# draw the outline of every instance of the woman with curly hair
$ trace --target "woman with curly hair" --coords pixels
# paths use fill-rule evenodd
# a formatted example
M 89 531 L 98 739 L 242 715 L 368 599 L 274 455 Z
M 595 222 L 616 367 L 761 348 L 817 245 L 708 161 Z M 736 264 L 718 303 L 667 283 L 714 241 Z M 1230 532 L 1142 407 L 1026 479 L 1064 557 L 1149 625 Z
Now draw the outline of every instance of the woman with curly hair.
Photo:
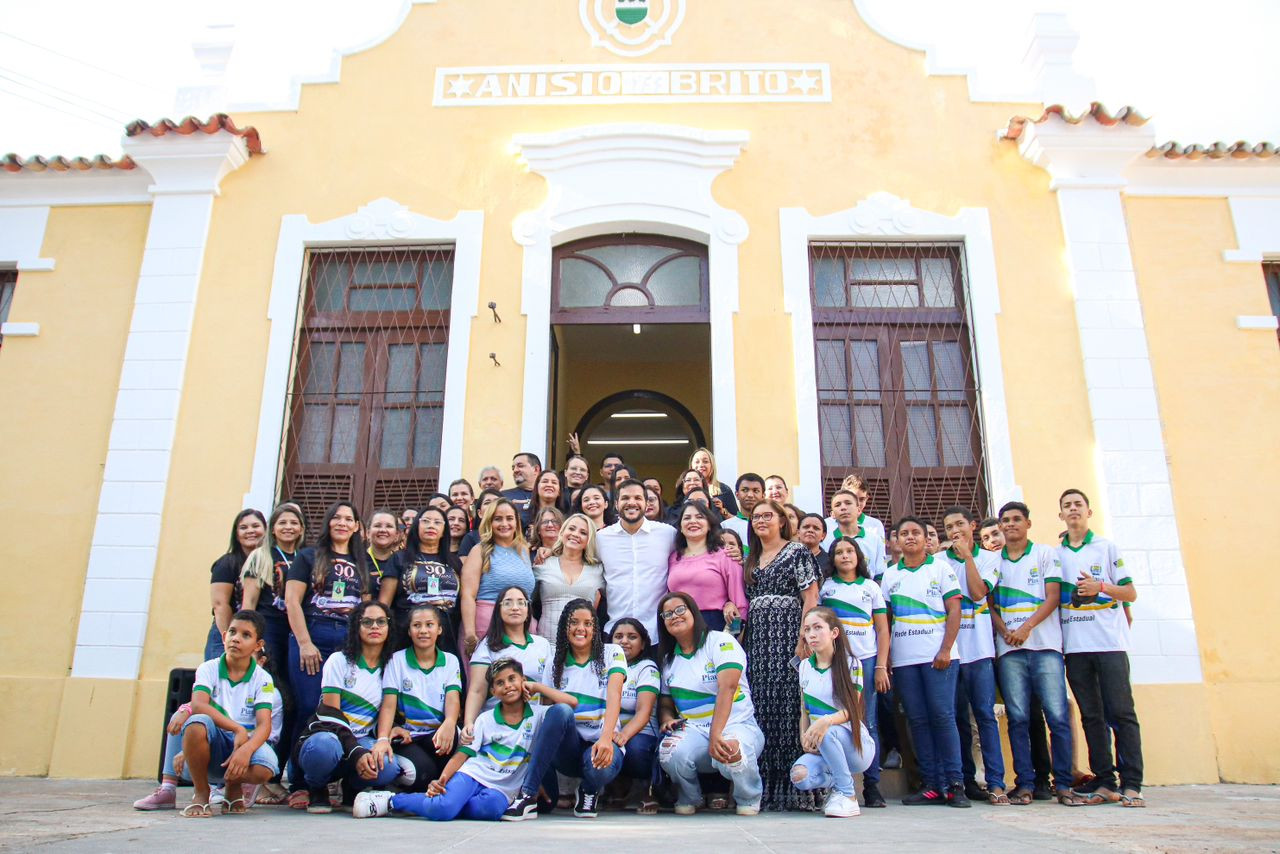
M 526 778 L 508 814 L 514 818 L 523 818 L 536 811 L 538 786 L 544 786 L 554 801 L 558 789 L 555 771 L 581 779 L 574 809 L 575 817 L 593 818 L 597 816 L 599 794 L 621 771 L 624 751 L 613 740 L 618 729 L 622 692 L 628 673 L 627 659 L 620 646 L 602 641 L 601 623 L 590 601 L 574 599 L 561 611 L 553 657 L 547 662 L 540 683 L 529 683 L 528 690 L 540 693 L 544 705 L 550 705 L 536 733 Z
M 385 787 L 398 777 L 401 769 L 395 761 L 383 761 L 374 751 L 373 730 L 383 698 L 383 670 L 393 653 L 389 638 L 394 628 L 390 609 L 379 601 L 363 601 L 350 614 L 344 646 L 327 658 L 322 671 L 320 708 L 303 729 L 303 734 L 294 751 L 294 762 L 305 783 L 308 797 L 292 797 L 289 805 L 315 813 L 331 812 L 326 785 L 336 780 L 342 780 L 345 800 L 350 801 L 358 790 L 371 786 Z M 336 722 L 353 736 L 356 744 L 350 750 L 343 744 L 342 733 L 323 727 L 321 721 Z

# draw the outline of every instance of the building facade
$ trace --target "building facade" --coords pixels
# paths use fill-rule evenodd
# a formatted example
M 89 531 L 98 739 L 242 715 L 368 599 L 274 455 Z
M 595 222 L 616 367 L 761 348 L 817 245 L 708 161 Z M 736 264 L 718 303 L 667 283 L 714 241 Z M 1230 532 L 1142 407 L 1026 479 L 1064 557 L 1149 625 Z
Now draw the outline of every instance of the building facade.
M 1057 494 L 1071 485 L 1093 496 L 1096 529 L 1119 542 L 1139 590 L 1130 645 L 1150 782 L 1280 781 L 1280 743 L 1268 716 L 1280 695 L 1263 566 L 1240 554 L 1229 520 L 1260 515 L 1280 499 L 1280 363 L 1275 331 L 1280 299 L 1280 160 L 1271 146 L 1182 146 L 1157 140 L 1138 112 L 1090 106 L 1061 20 L 1040 18 L 1031 45 L 1039 102 L 989 101 L 961 76 L 930 73 L 927 55 L 883 36 L 855 2 L 816 0 L 779 17 L 775 3 L 599 0 L 526 4 L 418 0 L 381 42 L 343 57 L 328 80 L 300 85 L 289 103 L 202 118 L 130 125 L 122 159 L 5 159 L 0 177 L 0 390 L 11 414 L 0 427 L 0 505 L 17 529 L 5 554 L 41 584 L 0 623 L 0 719 L 26 735 L 0 744 L 0 774 L 147 775 L 154 769 L 170 669 L 195 666 L 208 624 L 207 567 L 223 550 L 234 513 L 294 497 L 314 516 L 333 498 L 351 496 L 362 509 L 411 505 L 438 486 L 529 449 L 561 465 L 573 431 L 594 463 L 610 446 L 670 484 L 695 446 L 712 446 L 723 481 L 747 470 L 785 476 L 800 507 L 816 510 L 845 473 L 865 474 L 878 515 L 933 514 L 957 500 L 987 511 L 1015 497 L 1032 506 L 1034 540 L 1055 538 Z

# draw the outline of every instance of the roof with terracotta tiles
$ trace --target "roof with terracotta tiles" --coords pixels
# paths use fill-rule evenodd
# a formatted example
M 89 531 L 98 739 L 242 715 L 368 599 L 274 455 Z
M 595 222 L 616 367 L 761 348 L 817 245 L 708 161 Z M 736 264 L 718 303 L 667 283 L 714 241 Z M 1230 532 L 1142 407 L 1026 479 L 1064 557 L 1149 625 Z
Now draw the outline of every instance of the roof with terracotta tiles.
M 1220 160 L 1228 158 L 1238 160 L 1252 158 L 1266 159 L 1280 155 L 1277 145 L 1269 142 L 1261 142 L 1253 145 L 1243 140 L 1231 144 L 1216 142 L 1210 145 L 1181 145 L 1175 142 L 1169 142 L 1152 148 L 1145 154 L 1149 158 L 1162 158 L 1172 160 L 1196 160 L 1203 159 Z
M 262 154 L 263 149 L 258 130 L 251 126 L 240 128 L 227 114 L 219 113 L 205 121 L 189 116 L 178 121 L 162 119 L 152 124 L 142 120 L 135 120 L 126 126 L 126 137 L 149 135 L 158 137 L 173 133 L 181 135 L 212 134 L 223 131 L 243 138 L 250 156 Z M 11 173 L 30 172 L 82 173 L 109 170 L 131 170 L 137 168 L 136 163 L 128 154 L 117 159 L 101 154 L 90 158 L 54 156 L 49 157 L 35 156 L 23 158 L 13 152 L 0 157 L 0 170 Z
M 135 169 L 137 165 L 130 156 L 114 159 L 102 154 L 92 158 L 79 157 L 69 158 L 61 156 L 45 157 L 37 156 L 23 158 L 12 152 L 0 158 L 0 168 L 11 173 L 24 171 L 37 172 L 81 172 L 102 171 L 114 169 L 125 170 Z
M 207 134 L 213 134 L 223 130 L 243 138 L 250 155 L 262 154 L 263 150 L 259 134 L 256 128 L 250 126 L 242 128 L 238 127 L 230 116 L 224 113 L 216 113 L 207 120 L 200 120 L 190 115 L 176 122 L 170 119 L 161 119 L 152 125 L 142 120 L 135 120 L 126 126 L 126 136 L 133 137 L 147 134 L 158 137 L 173 133 L 184 135 L 191 135 L 200 132 Z
M 1074 116 L 1061 104 L 1048 105 L 1039 117 L 1034 119 L 1024 116 L 1013 116 L 1002 134 L 1003 138 L 1010 140 L 1018 140 L 1028 124 L 1041 124 L 1055 116 L 1069 124 L 1079 124 L 1087 119 L 1091 119 L 1101 125 L 1110 127 L 1118 125 L 1139 126 L 1146 124 L 1148 119 L 1132 107 L 1126 106 L 1113 113 L 1109 112 L 1105 106 L 1098 102 L 1092 102 L 1088 111 Z

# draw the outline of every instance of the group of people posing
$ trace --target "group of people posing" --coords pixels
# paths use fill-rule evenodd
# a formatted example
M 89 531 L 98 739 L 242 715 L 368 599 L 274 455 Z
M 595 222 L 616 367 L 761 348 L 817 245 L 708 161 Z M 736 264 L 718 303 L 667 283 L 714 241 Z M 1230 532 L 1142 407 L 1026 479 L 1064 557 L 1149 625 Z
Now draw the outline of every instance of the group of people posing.
M 354 815 L 525 820 L 558 806 L 594 818 L 606 799 L 650 815 L 669 803 L 679 815 L 698 810 L 818 810 L 833 818 L 858 815 L 857 774 L 865 807 L 885 807 L 879 787 L 882 754 L 914 756 L 920 784 L 904 805 L 1025 805 L 1042 794 L 1065 805 L 1143 804 L 1141 742 L 1127 668 L 1128 606 L 1137 596 L 1114 544 L 1092 533 L 1088 496 L 1069 488 L 1058 501 L 1064 531 L 1051 546 L 1030 541 L 1031 510 L 1015 501 L 984 521 L 966 507 L 949 507 L 936 522 L 906 515 L 889 527 L 866 513 L 867 487 L 855 474 L 830 497 L 829 516 L 792 506 L 784 479 L 743 473 L 732 488 L 717 480 L 712 453 L 696 451 L 667 505 L 659 482 L 631 471 L 619 454 L 606 455 L 596 485 L 585 457 L 572 454 L 563 471 L 545 470 L 534 453 L 515 455 L 510 490 L 496 466 L 481 471 L 478 490 L 461 479 L 417 509 L 377 509 L 366 519 L 347 501 L 330 505 L 309 548 L 304 511 L 287 501 L 269 515 L 246 509 L 234 519 L 229 548 L 211 568 L 212 623 L 190 702 L 171 717 L 163 783 L 138 809 L 174 808 L 179 777 L 195 786 L 185 817 L 242 812 L 256 802 L 326 813 L 345 800 Z M 1086 736 L 1091 775 L 1074 775 L 1069 682 Z M 1013 788 L 1007 786 L 996 716 L 997 690 L 1004 701 L 1014 765 Z M 985 786 L 978 783 L 970 720 L 976 723 Z

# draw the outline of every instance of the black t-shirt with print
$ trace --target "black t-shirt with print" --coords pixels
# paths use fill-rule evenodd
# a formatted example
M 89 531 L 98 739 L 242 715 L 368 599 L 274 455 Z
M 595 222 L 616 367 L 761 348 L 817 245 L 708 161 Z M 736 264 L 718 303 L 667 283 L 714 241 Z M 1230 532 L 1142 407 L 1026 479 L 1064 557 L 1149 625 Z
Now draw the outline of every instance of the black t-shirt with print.
M 272 549 L 273 564 L 270 587 L 263 586 L 259 595 L 256 608 L 265 618 L 272 619 L 284 617 L 287 611 L 285 593 L 289 569 L 296 557 L 296 553 L 289 553 L 277 546 Z
M 240 573 L 243 563 L 243 557 L 232 553 L 226 553 L 211 566 L 211 584 L 222 583 L 231 584 L 233 588 L 230 602 L 232 614 L 240 609 L 243 598 L 243 586 Z
M 356 564 L 347 555 L 333 555 L 321 584 L 317 587 L 312 580 L 315 557 L 315 549 L 304 549 L 299 552 L 289 568 L 287 580 L 307 583 L 308 593 L 303 599 L 303 612 L 308 619 L 321 618 L 345 621 L 351 612 L 361 601 L 364 591 L 364 582 Z
M 398 585 L 393 606 L 397 609 L 407 609 L 414 605 L 424 603 L 436 604 L 451 610 L 457 602 L 459 590 L 459 577 L 454 557 L 445 562 L 439 561 L 439 555 L 418 554 L 412 557 L 406 550 L 396 554 Z

